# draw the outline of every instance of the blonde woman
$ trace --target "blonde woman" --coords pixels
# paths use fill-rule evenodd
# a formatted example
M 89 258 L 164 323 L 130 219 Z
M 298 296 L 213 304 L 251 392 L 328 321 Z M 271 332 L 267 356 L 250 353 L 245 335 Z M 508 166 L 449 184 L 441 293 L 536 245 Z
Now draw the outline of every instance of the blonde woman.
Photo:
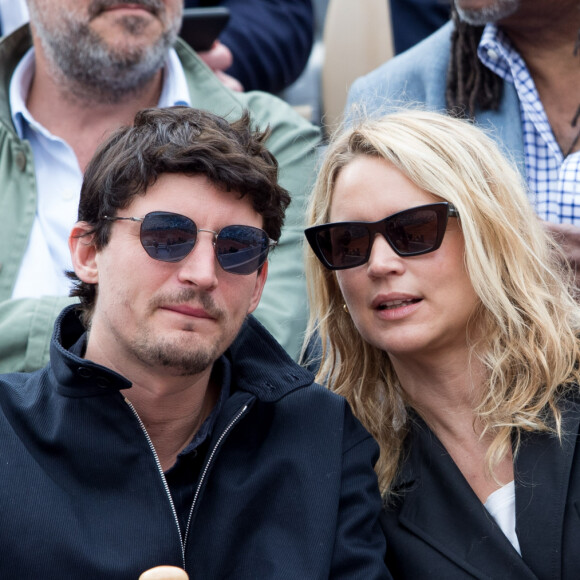
M 517 171 L 502 157 L 492 140 L 469 123 L 433 113 L 408 111 L 364 123 L 339 135 L 330 145 L 313 194 L 307 238 L 311 247 L 307 259 L 311 305 L 310 338 L 319 334 L 323 350 L 318 379 L 348 399 L 355 412 L 379 442 L 381 454 L 377 469 L 384 500 L 382 526 L 387 538 L 387 562 L 394 578 L 580 578 L 580 446 L 576 446 L 580 418 L 579 371 L 580 310 L 571 295 L 570 277 L 557 248 L 534 215 Z

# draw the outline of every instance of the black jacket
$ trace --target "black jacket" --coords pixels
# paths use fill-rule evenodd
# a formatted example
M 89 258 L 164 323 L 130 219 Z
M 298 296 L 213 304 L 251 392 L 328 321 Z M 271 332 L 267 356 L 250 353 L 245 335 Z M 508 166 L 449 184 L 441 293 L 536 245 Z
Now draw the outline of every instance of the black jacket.
M 518 554 L 477 497 L 443 446 L 422 420 L 417 419 L 408 438 L 409 455 L 395 488 L 401 495 L 397 503 L 382 514 L 381 522 L 387 538 L 388 551 L 387 560 L 394 579 L 446 579 L 573 580 L 580 578 L 580 446 L 578 440 L 580 417 L 580 401 L 571 397 L 565 403 L 563 411 L 563 428 L 565 435 L 561 445 L 556 436 L 539 433 L 524 433 L 521 447 L 514 464 L 516 499 L 516 531 L 522 555 Z
M 136 415 L 122 394 L 132 386 L 116 373 L 72 354 L 69 349 L 84 332 L 74 310 L 66 309 L 56 323 L 49 366 L 37 373 L 0 375 L 0 578 L 111 580 L 136 580 L 142 571 L 160 564 L 184 566 L 192 579 L 385 578 L 384 541 L 378 522 L 380 500 L 373 468 L 378 446 L 352 415 L 345 400 L 312 383 L 311 374 L 295 365 L 259 323 L 250 317 L 227 354 L 232 368 L 231 394 L 223 406 L 215 424 L 185 539 L 183 543 L 161 468 Z

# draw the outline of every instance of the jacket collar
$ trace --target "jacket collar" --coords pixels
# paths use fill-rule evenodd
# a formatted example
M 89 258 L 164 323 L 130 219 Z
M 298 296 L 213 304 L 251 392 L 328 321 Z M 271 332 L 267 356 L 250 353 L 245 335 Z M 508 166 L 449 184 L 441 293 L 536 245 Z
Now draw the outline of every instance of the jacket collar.
M 580 397 L 576 394 L 571 394 L 561 403 L 563 436 L 561 441 L 554 435 L 533 432 L 523 434 L 520 454 L 516 459 L 516 528 L 523 559 L 541 578 L 561 578 L 563 574 L 562 567 L 563 558 L 562 554 L 564 521 L 575 448 L 577 444 L 580 420 Z M 542 549 L 538 551 L 538 530 L 541 530 Z
M 247 318 L 234 342 L 224 355 L 230 360 L 233 386 L 236 390 L 245 391 L 266 402 L 275 401 L 296 389 L 310 385 L 313 381 L 313 374 L 297 365 L 261 324 L 250 315 Z M 78 306 L 73 305 L 64 309 L 56 321 L 50 349 L 51 371 L 55 377 L 58 391 L 65 396 L 75 397 L 96 396 L 109 394 L 113 391 L 130 388 L 131 384 L 126 378 L 107 368 L 82 358 L 79 342 L 84 340 L 85 329 L 80 320 Z
M 510 578 L 531 580 L 537 578 L 531 568 L 516 551 L 479 500 L 439 440 L 419 417 L 415 416 L 407 441 L 407 458 L 394 487 L 401 495 L 397 506 L 399 524 L 424 541 L 475 578 L 486 579 L 505 577 L 508 570 Z M 535 516 L 535 498 L 528 508 L 529 516 Z M 546 522 L 534 523 L 536 532 Z M 561 519 L 555 524 L 561 527 Z
M 296 364 L 287 353 L 264 327 L 251 314 L 246 319 L 236 339 L 226 353 L 232 363 L 232 375 L 236 388 L 255 394 L 261 401 L 272 402 L 299 388 L 307 386 L 313 383 L 314 377 L 312 373 Z
M 50 371 L 56 380 L 56 389 L 62 396 L 77 397 L 101 396 L 132 387 L 131 383 L 119 374 L 107 368 L 82 358 L 81 347 L 85 339 L 86 331 L 79 317 L 79 310 L 78 305 L 71 305 L 64 309 L 56 320 L 50 347 Z

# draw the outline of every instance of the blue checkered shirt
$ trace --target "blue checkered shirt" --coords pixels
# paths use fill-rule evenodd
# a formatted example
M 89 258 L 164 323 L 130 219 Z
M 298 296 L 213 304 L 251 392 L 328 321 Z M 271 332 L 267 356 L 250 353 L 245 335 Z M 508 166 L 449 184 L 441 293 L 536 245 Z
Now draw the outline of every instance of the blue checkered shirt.
M 524 145 L 525 163 L 530 200 L 540 218 L 555 223 L 568 223 L 580 226 L 580 152 L 572 153 L 565 158 L 554 136 L 533 80 L 524 61 L 506 35 L 493 24 L 488 24 L 485 28 L 478 49 L 478 55 L 481 62 L 506 82 L 513 84 L 517 92 L 520 104 Z

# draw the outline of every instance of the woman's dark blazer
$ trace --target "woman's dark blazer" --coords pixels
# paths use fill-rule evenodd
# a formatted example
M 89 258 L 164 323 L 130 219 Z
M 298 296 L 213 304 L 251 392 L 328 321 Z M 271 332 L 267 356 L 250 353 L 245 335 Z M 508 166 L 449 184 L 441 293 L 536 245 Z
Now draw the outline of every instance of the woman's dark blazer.
M 520 450 L 515 461 L 516 505 L 516 530 L 522 553 L 520 557 L 486 510 L 442 445 L 421 419 L 416 418 L 408 438 L 407 457 L 396 483 L 396 490 L 400 495 L 393 505 L 383 510 L 382 524 L 387 540 L 387 561 L 394 578 L 420 580 L 431 578 L 448 580 L 474 578 L 483 579 L 509 579 L 576 580 L 580 578 L 580 448 L 578 441 L 580 414 L 580 397 L 569 397 L 563 406 L 563 422 L 564 436 L 561 444 L 556 436 L 539 433 L 524 433 Z

